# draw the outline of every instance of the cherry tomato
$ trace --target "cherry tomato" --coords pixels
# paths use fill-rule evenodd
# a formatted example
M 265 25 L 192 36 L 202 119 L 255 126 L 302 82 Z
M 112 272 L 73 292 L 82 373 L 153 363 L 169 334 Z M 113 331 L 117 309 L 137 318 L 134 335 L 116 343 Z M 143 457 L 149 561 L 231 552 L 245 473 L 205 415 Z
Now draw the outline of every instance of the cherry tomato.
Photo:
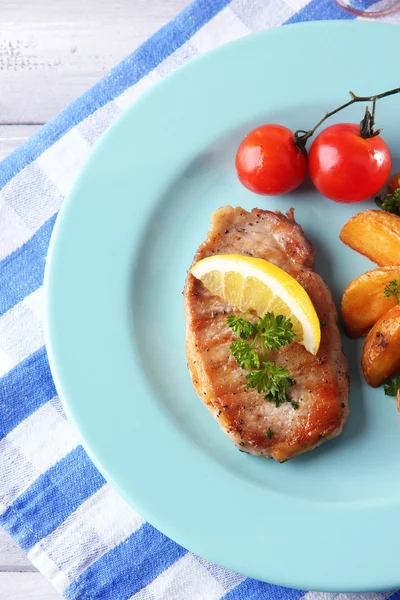
M 391 177 L 388 182 L 389 188 L 392 192 L 399 188 L 400 188 L 400 173 L 397 173 Z
M 308 161 L 310 176 L 315 186 L 321 194 L 337 202 L 348 203 L 363 201 L 375 195 L 386 182 L 391 168 L 391 157 L 387 145 L 379 135 L 365 139 L 360 136 L 360 125 L 343 123 L 333 125 L 323 130 L 316 138 L 310 147 Z
M 239 147 L 236 156 L 236 168 L 239 179 L 244 186 L 255 193 L 269 195 L 278 195 L 292 191 L 302 183 L 307 173 L 307 165 L 306 154 L 298 149 L 294 143 L 294 135 L 292 131 L 284 126 L 272 124 L 266 124 L 254 129 L 244 138 Z

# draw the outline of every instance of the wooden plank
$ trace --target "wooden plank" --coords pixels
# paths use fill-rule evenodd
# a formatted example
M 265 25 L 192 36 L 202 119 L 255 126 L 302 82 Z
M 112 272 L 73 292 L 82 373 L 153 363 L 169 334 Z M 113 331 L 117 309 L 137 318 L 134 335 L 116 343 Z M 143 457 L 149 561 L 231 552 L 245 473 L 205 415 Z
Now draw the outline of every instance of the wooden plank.
M 26 571 L 32 572 L 36 570 L 24 553 L 22 551 L 13 541 L 5 531 L 0 530 L 0 572 L 13 571 L 28 572 Z
M 27 2 L 17 2 L 13 0 L 1 0 L 0 41 L 0 78 L 1 84 L 0 111 L 0 124 L 10 123 L 25 124 L 43 123 L 62 110 L 65 105 L 83 93 L 111 68 L 131 52 L 150 35 L 171 19 L 187 4 L 189 0 L 114 0 L 71 0 L 67 1 L 41 0 L 31 0 Z
M 36 132 L 41 127 L 36 125 L 0 125 L 0 161 L 4 158 L 20 145 L 24 141 Z
M 0 600 L 61 600 L 62 597 L 40 573 L 0 573 Z

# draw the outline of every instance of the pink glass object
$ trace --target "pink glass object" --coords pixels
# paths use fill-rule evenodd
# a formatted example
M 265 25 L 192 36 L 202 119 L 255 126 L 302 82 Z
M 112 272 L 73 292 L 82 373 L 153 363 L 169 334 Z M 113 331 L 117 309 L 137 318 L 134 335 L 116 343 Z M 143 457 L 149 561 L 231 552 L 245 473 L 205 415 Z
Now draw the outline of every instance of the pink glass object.
M 400 10 L 400 0 L 381 0 L 377 2 L 374 2 L 370 0 L 335 0 L 336 4 L 350 13 L 356 16 L 360 16 L 368 18 L 382 17 L 392 13 L 397 10 Z

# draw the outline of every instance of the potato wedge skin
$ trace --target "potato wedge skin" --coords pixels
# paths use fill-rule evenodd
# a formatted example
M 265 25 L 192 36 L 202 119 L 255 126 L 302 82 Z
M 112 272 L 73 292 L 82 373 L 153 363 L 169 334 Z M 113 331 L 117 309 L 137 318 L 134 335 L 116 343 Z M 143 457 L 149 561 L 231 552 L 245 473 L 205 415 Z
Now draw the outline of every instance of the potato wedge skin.
M 341 230 L 340 235 L 341 241 L 353 249 L 364 255 L 377 264 L 381 266 L 396 265 L 400 265 L 400 217 L 382 210 L 366 210 L 355 215 L 348 220 Z
M 370 386 L 377 387 L 383 383 L 387 378 L 395 374 L 400 368 L 400 305 L 396 305 L 377 322 L 367 335 L 362 353 L 361 364 L 365 379 Z
M 384 295 L 384 289 L 391 281 L 396 280 L 400 281 L 400 266 L 389 266 L 385 267 L 380 267 L 366 272 L 350 282 L 344 291 L 342 298 L 340 310 L 347 334 L 352 337 L 358 337 L 366 335 L 376 322 L 393 307 L 397 305 L 397 297 L 389 299 Z

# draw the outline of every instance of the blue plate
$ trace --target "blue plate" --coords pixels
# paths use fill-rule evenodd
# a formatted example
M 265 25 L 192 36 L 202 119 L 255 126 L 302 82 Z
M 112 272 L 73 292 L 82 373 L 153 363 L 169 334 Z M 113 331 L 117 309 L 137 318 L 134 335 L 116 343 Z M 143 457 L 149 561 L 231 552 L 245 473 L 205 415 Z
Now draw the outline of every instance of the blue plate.
M 349 217 L 372 204 L 338 205 L 321 197 L 310 185 L 286 197 L 267 198 L 254 195 L 239 184 L 234 171 L 234 154 L 245 132 L 264 122 L 279 122 L 293 129 L 312 127 L 325 112 L 346 101 L 350 89 L 364 96 L 399 86 L 398 70 L 390 58 L 398 55 L 399 28 L 370 22 L 326 22 L 281 28 L 241 39 L 191 62 L 162 81 L 127 110 L 102 139 L 84 167 L 57 221 L 46 270 L 48 351 L 56 385 L 70 420 L 79 432 L 92 459 L 110 483 L 154 526 L 193 552 L 248 576 L 287 586 L 332 591 L 362 591 L 394 588 L 400 584 L 397 544 L 400 539 L 400 420 L 394 400 L 364 384 L 359 364 L 362 344 L 343 338 L 351 369 L 350 418 L 341 437 L 283 465 L 239 453 L 218 427 L 193 390 L 186 365 L 182 293 L 186 273 L 196 249 L 205 237 L 212 211 L 224 204 L 285 210 L 294 205 L 296 217 L 316 248 L 317 268 L 329 284 L 337 303 L 346 284 L 373 264 L 338 241 L 339 230 Z M 400 98 L 396 96 L 380 101 L 376 117 L 394 156 L 394 168 L 400 170 Z M 337 119 L 359 122 L 364 106 L 354 105 Z

